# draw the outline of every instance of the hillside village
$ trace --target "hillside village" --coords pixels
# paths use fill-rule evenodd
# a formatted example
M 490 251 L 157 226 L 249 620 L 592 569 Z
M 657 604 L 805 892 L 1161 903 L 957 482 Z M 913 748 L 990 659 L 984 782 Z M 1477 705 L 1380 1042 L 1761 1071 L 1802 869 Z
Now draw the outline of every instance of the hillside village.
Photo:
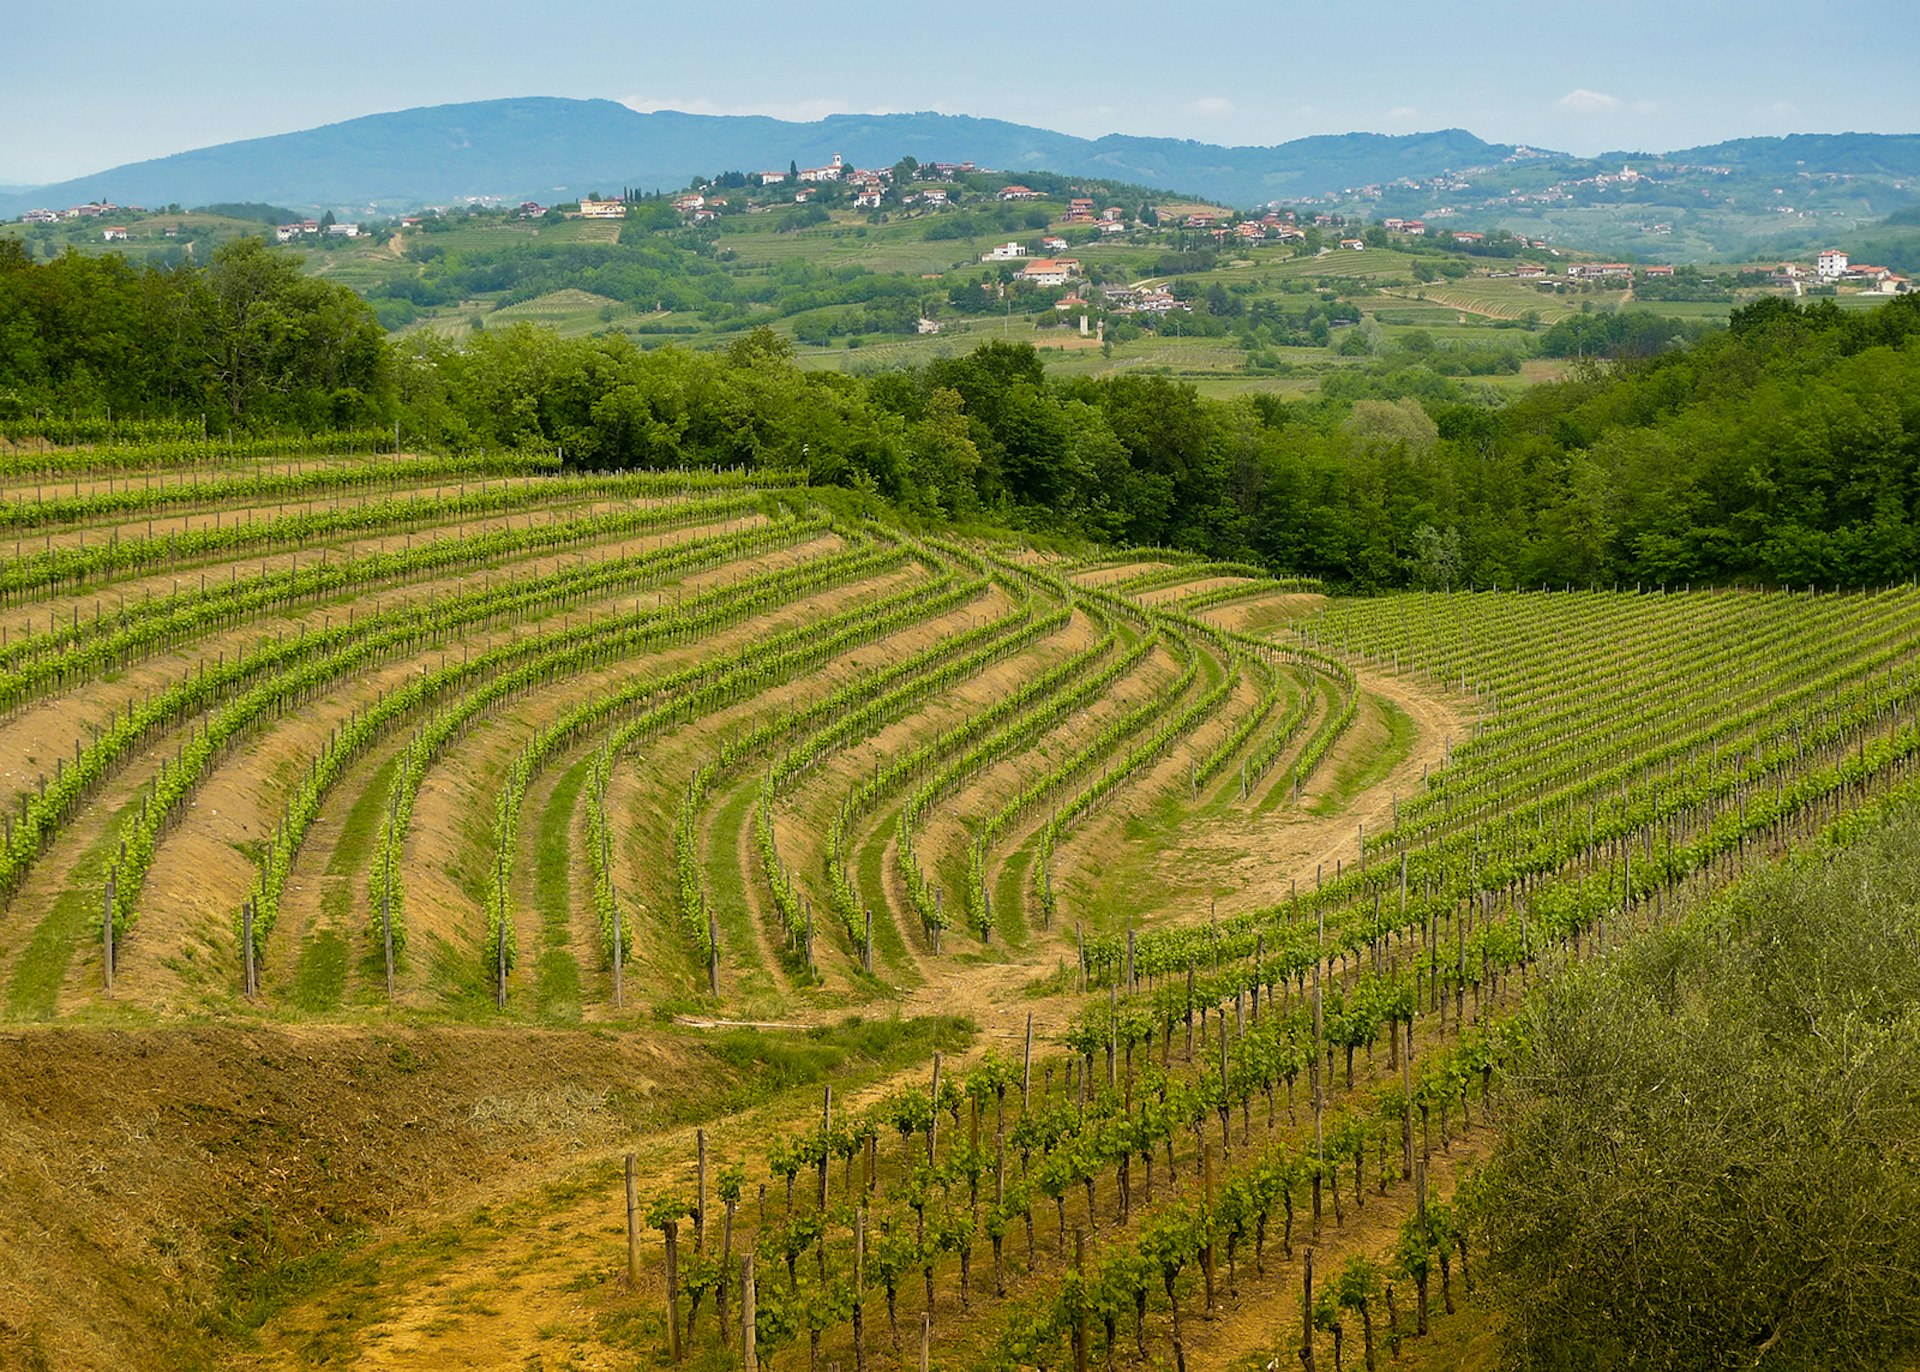
M 1572 312 L 1633 310 L 1671 315 L 1665 339 L 1762 295 L 1880 297 L 1910 292 L 1909 275 L 1833 247 L 1795 259 L 1707 267 L 1594 252 L 1557 234 L 1515 231 L 1498 220 L 1445 212 L 1370 215 L 1301 198 L 1239 210 L 1118 183 L 1046 173 L 993 171 L 970 161 L 859 166 L 836 154 L 815 165 L 716 174 L 670 194 L 615 187 L 556 203 L 478 198 L 387 217 L 299 217 L 266 205 L 150 210 L 101 202 L 22 216 L 30 252 L 45 260 L 65 251 L 120 252 L 166 266 L 200 259 L 232 236 L 263 236 L 325 274 L 348 273 L 388 331 L 426 328 L 457 337 L 499 321 L 566 319 L 570 331 L 624 333 L 649 347 L 676 338 L 706 348 L 764 321 L 825 358 L 881 340 L 1024 331 L 1042 346 L 1099 353 L 1179 338 L 1189 365 L 1215 376 L 1316 377 L 1342 359 L 1382 355 L 1381 320 L 1393 333 L 1497 327 L 1523 333 L 1448 335 L 1434 364 L 1459 375 L 1519 374 L 1521 359 L 1560 345 L 1543 333 Z M 860 266 L 868 242 L 881 254 L 873 267 Z M 521 252 L 539 237 L 562 248 Z M 788 262 L 769 285 L 767 262 Z
M 1501 229 L 1483 230 L 1449 225 L 1462 211 L 1442 203 L 1423 217 L 1343 213 L 1313 208 L 1341 197 L 1305 197 L 1243 213 L 1221 207 L 1190 206 L 1168 219 L 1143 204 L 1135 212 L 1085 196 L 1068 196 L 1050 231 L 1033 242 L 1009 241 L 980 256 L 983 263 L 1015 263 L 1013 278 L 1020 285 L 1049 289 L 1069 288 L 1083 274 L 1069 250 L 1090 241 L 1155 239 L 1245 249 L 1269 244 L 1354 253 L 1399 242 L 1437 244 L 1460 254 L 1508 259 L 1479 269 L 1485 277 L 1554 285 L 1672 281 L 1677 269 L 1671 262 L 1587 261 L 1575 246 Z M 874 217 L 932 214 L 983 203 L 1016 207 L 1061 197 L 1014 180 L 992 186 L 992 174 L 971 161 L 920 163 L 910 158 L 885 167 L 856 167 L 836 153 L 824 165 L 726 174 L 665 199 L 690 228 L 713 226 L 731 214 L 768 214 L 783 206 L 864 213 Z M 1896 296 L 1913 290 L 1912 278 L 1890 267 L 1852 261 L 1843 249 L 1829 247 L 1807 261 L 1781 260 L 1766 274 L 1766 284 L 1802 295 L 1812 289 Z M 96 225 L 101 244 L 127 244 L 139 238 L 179 238 L 179 224 L 140 227 L 155 211 L 101 201 L 64 208 L 29 210 L 16 222 L 32 227 Z M 436 206 L 386 221 L 359 222 L 309 218 L 276 223 L 270 228 L 275 243 L 288 244 L 415 228 L 441 215 L 490 207 L 483 196 L 465 206 Z M 519 219 L 625 220 L 634 206 L 659 198 L 625 191 L 617 197 L 588 196 L 555 207 L 524 200 L 509 211 Z M 1598 191 L 1654 185 L 1655 174 L 1626 166 L 1504 198 L 1515 204 L 1564 202 L 1582 187 Z M 1468 190 L 1472 183 L 1452 175 L 1351 188 L 1344 195 L 1367 202 L 1415 191 L 1432 196 Z M 1164 290 L 1128 291 L 1092 293 L 1104 307 L 1122 312 L 1162 313 L 1185 306 Z M 1673 174 L 1727 174 L 1728 168 L 1660 164 Z M 1543 156 L 1522 147 L 1510 161 L 1520 165 Z M 1671 224 L 1653 223 L 1649 232 L 1670 232 Z M 1090 303 L 1076 295 L 1068 308 Z

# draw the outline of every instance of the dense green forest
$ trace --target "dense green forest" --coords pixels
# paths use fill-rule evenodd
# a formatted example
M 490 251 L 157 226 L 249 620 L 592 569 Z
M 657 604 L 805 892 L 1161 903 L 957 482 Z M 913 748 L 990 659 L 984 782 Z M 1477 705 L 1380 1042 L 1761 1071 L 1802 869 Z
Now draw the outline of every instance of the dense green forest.
M 260 239 L 238 239 L 219 247 L 204 268 L 137 267 L 119 255 L 90 256 L 69 252 L 50 263 L 35 266 L 19 242 L 0 240 L 0 417 L 26 417 L 38 412 L 180 418 L 205 416 L 208 430 L 351 427 L 391 412 L 391 357 L 384 333 L 363 300 L 349 290 L 301 275 L 296 260 L 272 254 Z
M 17 424 L 39 412 L 206 419 L 209 430 L 398 424 L 418 442 L 460 449 L 548 444 L 580 466 L 742 465 L 805 470 L 812 481 L 867 487 L 913 511 L 1249 559 L 1353 587 L 1724 582 L 1875 584 L 1908 577 L 1920 563 L 1920 299 L 1905 296 L 1869 313 L 1768 299 L 1734 312 L 1729 329 L 1703 333 L 1633 312 L 1569 321 L 1548 341 L 1583 360 L 1573 378 L 1499 401 L 1420 368 L 1369 370 L 1298 401 L 1263 395 L 1214 400 L 1160 376 L 1053 379 L 1032 347 L 998 342 L 918 367 L 859 377 L 799 370 L 785 341 L 762 329 L 741 335 L 723 352 L 641 348 L 624 336 L 566 340 L 528 325 L 487 332 L 460 346 L 428 338 L 388 342 L 367 303 L 347 288 L 302 276 L 294 259 L 236 239 L 201 267 L 135 268 L 117 258 L 67 255 L 44 265 L 0 244 L 0 416 Z

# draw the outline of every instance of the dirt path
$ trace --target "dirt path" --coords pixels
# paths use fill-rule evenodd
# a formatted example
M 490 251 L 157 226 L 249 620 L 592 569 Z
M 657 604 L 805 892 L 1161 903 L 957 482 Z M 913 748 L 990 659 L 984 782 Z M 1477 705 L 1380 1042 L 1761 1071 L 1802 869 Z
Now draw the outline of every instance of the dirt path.
M 382 1240 L 394 1253 L 383 1262 L 378 1298 L 351 1336 L 352 1364 L 376 1369 L 572 1367 L 621 1368 L 658 1345 L 657 1330 L 632 1343 L 608 1334 L 629 1327 L 619 1312 L 658 1306 L 657 1241 L 650 1235 L 639 1294 L 622 1291 L 617 1256 L 618 1177 L 603 1171 L 577 1187 L 546 1172 L 544 1188 L 531 1176 L 478 1224 L 464 1224 L 455 1244 L 429 1243 L 425 1226 L 403 1227 Z M 1460 709 L 1391 676 L 1361 672 L 1362 690 L 1405 711 L 1413 736 L 1392 767 L 1331 814 L 1313 815 L 1310 808 L 1344 768 L 1384 746 L 1384 732 L 1349 731 L 1300 800 L 1260 814 L 1252 831 L 1201 817 L 1221 830 L 1213 857 L 1252 850 L 1262 871 L 1244 884 L 1249 902 L 1351 849 L 1359 822 L 1386 824 L 1396 793 L 1407 794 L 1463 727 Z M 994 960 L 961 951 L 931 958 L 911 939 L 925 981 L 902 996 L 901 1015 L 966 1013 L 980 1025 L 978 1047 L 1017 1056 L 1031 1012 L 1038 1043 L 1050 1043 L 1081 1003 L 1077 994 L 1031 996 L 1031 981 L 1058 968 L 1065 945 L 1059 931 L 1012 951 L 996 946 Z M 1212 1369 L 1244 1362 L 1251 1349 L 1281 1351 L 1295 1329 L 1301 1234 L 1292 1259 L 1270 1246 L 1265 1277 L 1255 1277 L 1250 1250 L 1242 1254 L 1237 1291 L 1228 1293 L 1224 1261 L 1220 1271 L 1221 1301 L 1210 1319 L 1190 1305 L 1184 1322 L 1189 1366 Z M 1344 1222 L 1328 1217 L 1316 1243 L 1316 1272 L 1330 1272 L 1351 1253 L 1384 1253 L 1412 1200 L 1404 1183 L 1354 1209 L 1349 1178 Z M 293 1367 L 341 1315 L 337 1295 L 305 1301 L 265 1332 L 258 1367 Z M 637 1147 L 639 1165 L 653 1186 L 689 1183 L 690 1134 L 680 1130 L 648 1135 Z M 708 1137 L 723 1157 L 752 1156 L 781 1122 L 748 1114 L 715 1123 Z M 1469 1144 L 1436 1156 L 1430 1174 L 1434 1195 L 1446 1195 L 1460 1166 L 1488 1137 L 1476 1129 Z M 937 1326 L 942 1347 L 997 1326 L 990 1310 L 966 1318 L 949 1309 Z M 1115 810 L 1088 827 L 1082 839 L 1097 850 L 1123 817 Z M 884 1362 L 888 1355 L 883 1316 L 870 1318 L 870 1347 Z M 1154 1315 L 1154 1355 L 1168 1355 L 1164 1312 Z M 903 1322 L 917 1319 L 920 1298 L 902 1286 Z M 757 869 L 758 858 L 741 833 L 737 858 Z M 1362 1062 L 1363 1083 L 1379 1079 L 1383 1064 Z M 1172 783 L 1162 773 L 1179 767 L 1165 762 L 1154 771 L 1161 790 Z M 1044 1260 L 1052 1226 L 1038 1215 Z M 701 1313 L 702 1339 L 711 1337 L 711 1306 Z M 984 1253 L 976 1261 L 975 1281 L 986 1284 Z M 1130 1346 L 1131 1325 L 1122 1321 L 1122 1353 Z M 941 1304 L 952 1301 L 950 1278 L 944 1278 Z M 805 1339 L 782 1358 L 805 1357 Z M 803 1014 L 778 1016 L 781 1022 L 811 1021 Z M 1401 1302 L 1403 1318 L 1413 1309 L 1410 1291 Z M 749 1213 L 755 1177 L 764 1171 L 749 1170 Z

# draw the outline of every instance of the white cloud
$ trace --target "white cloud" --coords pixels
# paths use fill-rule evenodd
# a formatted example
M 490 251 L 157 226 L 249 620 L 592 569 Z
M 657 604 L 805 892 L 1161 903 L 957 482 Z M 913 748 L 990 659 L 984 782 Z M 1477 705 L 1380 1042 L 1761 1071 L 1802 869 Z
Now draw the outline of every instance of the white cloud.
M 1762 112 L 1769 116 L 1782 119 L 1795 117 L 1799 115 L 1800 111 L 1798 106 L 1789 101 L 1779 100 L 1766 105 Z
M 1222 97 L 1210 96 L 1191 101 L 1187 107 L 1193 113 L 1211 116 L 1224 116 L 1233 110 L 1232 101 Z
M 1606 114 L 1620 110 L 1622 102 L 1614 96 L 1584 88 L 1576 88 L 1559 99 L 1555 104 L 1556 109 L 1566 113 L 1583 114 Z
M 1390 121 L 1396 121 L 1403 122 L 1412 120 L 1418 117 L 1418 110 L 1411 106 L 1401 106 L 1390 109 L 1386 113 L 1385 118 Z

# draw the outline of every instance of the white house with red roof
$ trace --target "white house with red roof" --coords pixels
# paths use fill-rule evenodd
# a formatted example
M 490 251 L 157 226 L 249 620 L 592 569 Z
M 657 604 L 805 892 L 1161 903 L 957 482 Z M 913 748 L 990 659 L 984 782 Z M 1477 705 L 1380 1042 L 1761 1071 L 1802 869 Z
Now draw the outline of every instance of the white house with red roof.
M 1063 287 L 1080 271 L 1077 259 L 1063 258 L 1044 258 L 1034 260 L 1021 270 L 1018 277 L 1029 284 L 1042 287 Z

